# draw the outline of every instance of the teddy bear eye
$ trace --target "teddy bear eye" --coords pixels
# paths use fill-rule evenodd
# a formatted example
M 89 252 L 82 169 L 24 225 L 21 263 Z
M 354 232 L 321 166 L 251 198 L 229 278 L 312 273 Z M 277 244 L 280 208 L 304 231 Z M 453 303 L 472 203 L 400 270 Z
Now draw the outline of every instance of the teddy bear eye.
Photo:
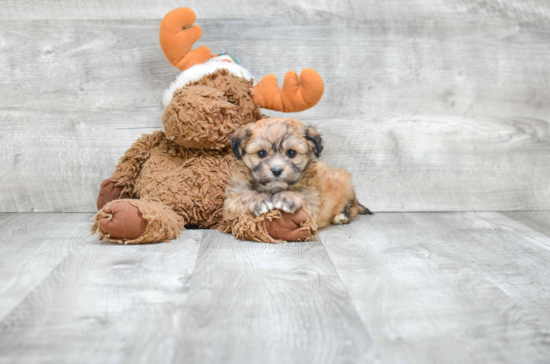
M 296 156 L 296 151 L 292 150 L 288 150 L 286 153 L 287 157 L 292 159 L 293 158 Z
M 261 150 L 257 152 L 258 157 L 262 159 L 266 157 L 267 156 L 267 152 L 265 150 Z

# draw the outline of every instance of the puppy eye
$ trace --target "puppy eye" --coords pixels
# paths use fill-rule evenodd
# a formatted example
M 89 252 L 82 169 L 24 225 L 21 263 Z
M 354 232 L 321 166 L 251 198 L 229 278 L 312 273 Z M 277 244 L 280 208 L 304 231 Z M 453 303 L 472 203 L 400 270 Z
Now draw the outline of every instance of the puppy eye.
M 267 157 L 267 152 L 264 150 L 259 151 L 257 153 L 258 157 L 262 159 L 266 157 Z
M 293 158 L 296 156 L 296 151 L 292 150 L 288 150 L 286 153 L 286 155 L 287 157 L 292 159 Z

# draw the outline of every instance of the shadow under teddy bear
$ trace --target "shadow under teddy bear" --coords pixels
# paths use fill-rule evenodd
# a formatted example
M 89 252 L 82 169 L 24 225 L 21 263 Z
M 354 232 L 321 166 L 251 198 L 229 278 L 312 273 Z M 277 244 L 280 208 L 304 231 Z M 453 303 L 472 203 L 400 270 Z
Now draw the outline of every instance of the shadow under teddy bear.
M 230 137 L 239 126 L 266 118 L 260 111 L 260 107 L 285 112 L 303 111 L 315 105 L 321 98 L 324 88 L 322 78 L 312 69 L 304 69 L 299 77 L 294 70 L 286 74 L 283 87 L 279 89 L 275 75 L 266 75 L 255 87 L 248 71 L 229 55 L 225 54 L 213 57 L 209 48 L 204 46 L 191 50 L 191 46 L 203 35 L 201 28 L 193 24 L 197 18 L 190 8 L 178 8 L 167 14 L 160 24 L 160 42 L 167 59 L 182 72 L 163 94 L 164 113 L 162 118 L 164 130 L 145 135 L 138 139 L 120 160 L 111 178 L 102 182 L 97 204 L 98 212 L 94 218 L 93 233 L 110 241 L 124 244 L 159 242 L 177 238 L 184 227 L 215 228 L 228 232 L 240 239 L 273 242 L 308 240 L 317 233 L 312 218 L 302 210 L 289 214 L 276 210 L 260 216 L 245 214 L 230 223 L 222 221 L 222 213 L 226 185 L 235 160 L 230 148 Z

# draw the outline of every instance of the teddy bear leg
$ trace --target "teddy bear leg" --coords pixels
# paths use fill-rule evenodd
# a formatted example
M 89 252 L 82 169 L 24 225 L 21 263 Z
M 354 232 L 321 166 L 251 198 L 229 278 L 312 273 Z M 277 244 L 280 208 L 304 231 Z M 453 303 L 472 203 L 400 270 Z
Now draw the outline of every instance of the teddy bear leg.
M 292 214 L 291 213 L 281 212 L 280 218 L 274 218 L 271 220 L 266 221 L 265 227 L 268 234 L 275 239 L 287 241 L 305 241 L 310 239 L 316 232 L 308 222 L 309 216 L 301 209 Z
M 167 241 L 177 238 L 184 227 L 184 219 L 167 206 L 160 203 L 142 200 L 128 199 L 112 201 L 106 204 L 94 217 L 94 223 L 92 227 L 92 233 L 99 234 L 100 240 L 104 239 L 123 244 L 148 243 Z
M 98 211 L 100 210 L 109 202 L 120 199 L 129 199 L 130 195 L 126 192 L 123 193 L 123 187 L 119 186 L 116 186 L 114 182 L 113 183 L 110 178 L 102 181 L 99 192 L 97 202 L 97 207 Z
M 293 214 L 283 212 L 279 210 L 272 210 L 265 214 L 259 216 L 255 216 L 251 214 L 241 214 L 235 220 L 229 221 L 224 221 L 220 230 L 223 232 L 231 232 L 237 239 L 271 243 L 282 243 L 290 241 L 308 241 L 317 234 L 317 227 L 313 218 L 301 209 Z

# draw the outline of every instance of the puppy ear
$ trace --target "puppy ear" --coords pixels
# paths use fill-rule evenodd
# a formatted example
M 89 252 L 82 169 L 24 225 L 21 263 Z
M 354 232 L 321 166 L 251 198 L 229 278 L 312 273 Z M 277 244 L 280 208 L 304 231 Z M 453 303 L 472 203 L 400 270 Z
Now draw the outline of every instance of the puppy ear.
M 243 149 L 246 145 L 246 140 L 250 135 L 250 131 L 253 124 L 247 124 L 241 126 L 232 134 L 231 139 L 231 148 L 235 156 L 238 160 L 242 159 Z
M 315 128 L 309 126 L 304 129 L 304 136 L 309 143 L 316 157 L 319 157 L 322 151 L 323 147 L 322 142 L 322 138 Z

